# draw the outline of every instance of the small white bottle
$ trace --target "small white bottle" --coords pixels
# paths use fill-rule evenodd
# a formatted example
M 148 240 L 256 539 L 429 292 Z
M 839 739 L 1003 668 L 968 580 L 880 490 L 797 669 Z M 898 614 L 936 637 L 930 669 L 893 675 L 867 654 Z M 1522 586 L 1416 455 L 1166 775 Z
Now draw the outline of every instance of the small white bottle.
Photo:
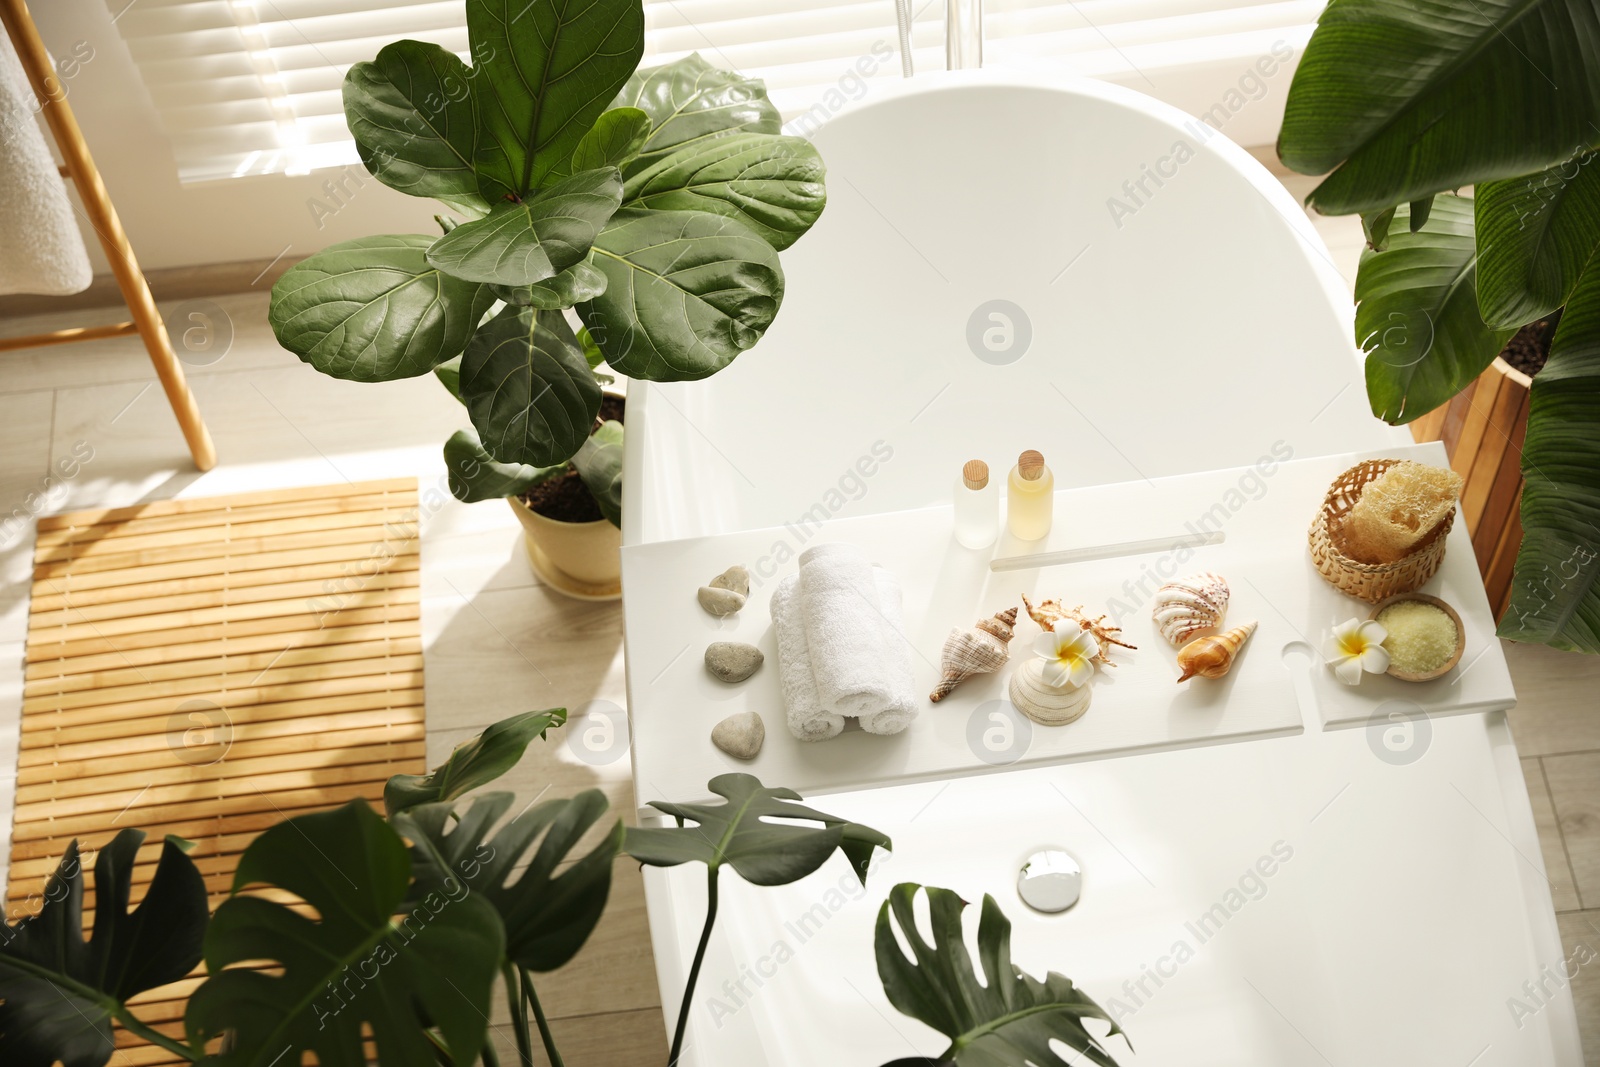
M 984 461 L 973 459 L 964 465 L 954 487 L 954 536 L 958 543 L 967 548 L 980 549 L 992 545 L 998 535 L 999 519 L 998 487 L 990 482 L 988 467 Z

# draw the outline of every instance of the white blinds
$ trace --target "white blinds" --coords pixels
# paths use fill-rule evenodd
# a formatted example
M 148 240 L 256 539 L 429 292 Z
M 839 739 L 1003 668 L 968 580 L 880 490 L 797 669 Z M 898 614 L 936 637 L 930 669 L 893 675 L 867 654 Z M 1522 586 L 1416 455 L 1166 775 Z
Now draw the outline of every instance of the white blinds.
M 339 99 L 344 71 L 394 39 L 411 36 L 467 55 L 462 0 L 136 0 L 107 0 L 169 135 L 183 181 L 202 181 L 256 173 L 298 173 L 356 162 Z M 985 66 L 1046 62 L 1075 73 L 1111 78 L 1152 91 L 1154 71 L 1255 57 L 1283 38 L 1298 50 L 1323 4 L 1317 0 L 987 0 Z M 865 91 L 865 80 L 901 77 L 892 0 L 646 0 L 647 66 L 699 51 L 713 64 L 762 77 L 786 119 L 809 114 L 811 125 Z M 914 61 L 918 71 L 943 69 L 943 0 L 915 0 Z M 1199 111 L 1210 101 L 1173 101 Z

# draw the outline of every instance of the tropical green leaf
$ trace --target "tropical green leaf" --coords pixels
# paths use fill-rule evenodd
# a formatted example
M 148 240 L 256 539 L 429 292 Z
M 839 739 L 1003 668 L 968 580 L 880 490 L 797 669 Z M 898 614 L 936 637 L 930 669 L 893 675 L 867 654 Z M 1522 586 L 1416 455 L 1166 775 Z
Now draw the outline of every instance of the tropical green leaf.
M 1108 1023 L 1107 1037 L 1122 1033 L 1108 1015 L 1066 977 L 1050 971 L 1042 982 L 1024 972 L 1010 961 L 1011 925 L 992 897 L 985 893 L 976 940 L 983 974 L 979 979 L 963 937 L 961 912 L 968 904 L 951 890 L 900 882 L 880 909 L 874 939 L 879 976 L 890 1003 L 900 1012 L 919 1020 L 952 1041 L 938 1061 L 960 1067 L 1018 1067 L 1078 1064 L 1051 1047 L 1057 1042 L 1100 1067 L 1116 1067 L 1107 1049 L 1082 1024 L 1086 1018 Z M 930 945 L 917 926 L 913 905 L 919 890 L 927 895 L 932 941 Z M 908 958 L 895 937 L 895 924 L 912 955 Z
M 750 774 L 730 773 L 713 777 L 708 786 L 724 803 L 683 804 L 652 801 L 650 806 L 677 819 L 677 827 L 627 829 L 623 850 L 645 865 L 668 867 L 688 862 L 704 862 L 713 878 L 722 865 L 729 865 L 751 884 L 767 886 L 789 884 L 817 870 L 837 849 L 843 852 L 863 885 L 874 848 L 891 849 L 890 839 L 874 829 L 813 810 L 797 802 L 804 798 L 788 788 L 766 787 Z M 795 821 L 822 825 L 796 825 Z
M 369 1036 L 384 1067 L 437 1067 L 440 1050 L 455 1064 L 473 1064 L 486 1038 L 491 992 L 504 951 L 504 933 L 492 905 L 470 892 L 433 892 L 405 907 L 413 866 L 403 839 L 360 798 L 336 810 L 295 817 L 264 831 L 241 855 L 230 898 L 218 908 L 206 939 L 205 961 L 211 977 L 191 996 L 185 1020 L 191 1043 L 198 1047 L 226 1033 L 233 1039 L 205 1062 L 216 1067 L 269 1067 L 300 1063 L 307 1050 L 322 1064 L 364 1064 L 363 1038 Z M 254 884 L 287 891 L 314 908 L 314 918 L 281 903 L 241 892 Z M 240 964 L 277 964 L 278 973 Z M 436 1031 L 437 1049 L 427 1030 Z
M 1479 258 L 1477 294 L 1480 313 L 1486 322 L 1503 327 L 1520 327 L 1554 311 L 1564 303 L 1595 249 L 1600 246 L 1600 170 L 1592 156 L 1531 175 L 1479 185 L 1475 190 L 1474 203 Z
M 740 131 L 779 134 L 782 123 L 777 108 L 768 100 L 763 81 L 732 72 L 715 69 L 696 52 L 673 63 L 635 72 L 614 101 L 616 106 L 637 107 L 649 116 L 653 129 L 634 162 L 623 167 L 625 178 L 679 149 Z
M 541 711 L 527 712 L 497 722 L 475 737 L 458 745 L 446 762 L 426 775 L 395 775 L 388 780 L 384 792 L 385 809 L 390 816 L 420 805 L 453 800 L 498 778 L 517 764 L 534 738 L 544 739 L 549 728 L 564 726 L 568 715 L 565 707 Z
M 752 133 L 737 133 L 684 147 L 631 176 L 624 185 L 623 200 L 627 206 L 652 210 L 703 211 L 738 219 L 779 250 L 789 247 L 816 222 L 826 204 L 825 167 L 816 149 L 806 139 Z
M 1290 86 L 1278 148 L 1284 164 L 1303 174 L 1333 173 L 1312 192 L 1308 202 L 1326 214 L 1368 212 L 1476 183 L 1525 175 L 1557 164 L 1600 139 L 1600 79 L 1594 74 L 1593 43 L 1600 35 L 1600 14 L 1592 0 L 1421 0 L 1412 4 L 1387 0 L 1332 0 L 1322 13 Z
M 555 310 L 569 308 L 581 302 L 593 299 L 605 291 L 608 278 L 588 259 L 584 259 L 551 278 L 525 286 L 492 286 L 495 296 L 507 303 L 520 307 L 531 307 L 542 310 Z
M 1446 402 L 1480 374 L 1502 348 L 1512 332 L 1487 327 L 1479 317 L 1475 281 L 1477 260 L 1470 200 L 1449 194 L 1437 197 L 1427 225 L 1414 234 L 1408 226 L 1389 235 L 1389 247 L 1384 252 L 1363 251 L 1355 285 L 1357 342 L 1366 354 L 1366 382 L 1373 413 L 1393 424 L 1407 423 Z M 1408 219 L 1408 209 L 1401 208 L 1395 219 Z
M 362 238 L 333 245 L 288 269 L 273 286 L 268 318 L 279 344 L 318 370 L 333 377 L 366 382 L 393 380 L 423 374 L 462 351 L 493 298 L 488 288 L 451 277 L 426 263 L 425 252 L 436 239 L 425 235 L 390 235 Z
M 433 368 L 433 372 L 449 393 L 459 401 L 461 400 L 460 385 L 460 366 L 462 357 L 458 355 L 439 364 Z
M 606 907 L 614 863 L 623 839 L 622 821 L 616 819 L 597 846 L 582 856 L 574 855 L 580 841 L 606 812 L 609 804 L 601 791 L 590 788 L 569 799 L 554 799 L 524 810 L 494 831 L 515 799 L 511 793 L 481 794 L 459 814 L 449 802 L 413 807 L 395 819 L 395 827 L 414 843 L 419 890 L 449 893 L 461 888 L 488 901 L 497 911 L 506 932 L 506 959 L 536 972 L 551 972 L 570 961 L 590 935 Z
M 166 839 L 152 879 L 139 906 L 129 913 L 131 879 L 138 851 L 146 836 L 141 830 L 125 829 L 100 851 L 95 862 L 95 917 L 91 939 L 84 940 L 82 868 L 77 842 L 73 840 L 46 886 L 40 911 L 5 928 L 0 948 L 0 1062 L 10 1067 L 103 1067 L 115 1052 L 111 1020 L 133 996 L 183 978 L 201 959 L 209 912 L 205 882 L 175 837 Z
M 638 108 L 622 107 L 605 111 L 580 141 L 572 156 L 571 167 L 575 171 L 606 167 L 620 167 L 635 157 L 642 147 L 651 130 L 651 117 Z
M 1369 247 L 1376 251 L 1384 251 L 1387 247 L 1389 230 L 1395 214 L 1395 206 L 1376 212 L 1364 213 L 1360 216 L 1364 233 Z
M 572 464 L 598 504 L 603 515 L 615 526 L 621 527 L 623 457 L 623 423 L 607 419 L 589 438 L 573 457 Z
M 413 196 L 462 198 L 487 209 L 478 195 L 477 179 L 472 167 L 476 135 L 471 85 L 472 72 L 458 57 L 438 45 L 403 39 L 383 47 L 373 61 L 352 64 L 343 83 L 343 100 L 347 121 L 364 165 L 380 182 Z
M 597 234 L 619 206 L 622 185 L 617 169 L 609 167 L 574 174 L 520 201 L 496 205 L 485 218 L 462 223 L 437 240 L 427 252 L 427 263 L 462 280 L 522 287 L 551 278 L 583 261 Z
M 635 71 L 643 52 L 644 22 L 641 0 L 475 0 L 467 5 L 467 24 L 481 77 L 475 86 L 479 123 L 476 165 L 480 191 L 491 203 L 512 195 L 516 200 L 570 172 L 569 161 L 581 140 Z
M 566 462 L 587 439 L 599 409 L 602 393 L 562 313 L 507 306 L 481 327 L 466 348 L 461 369 L 461 393 L 486 452 L 499 462 L 544 467 Z
M 1545 365 L 1532 380 L 1526 436 L 1522 451 L 1523 490 L 1521 504 L 1523 538 L 1517 559 L 1511 601 L 1498 629 L 1501 636 L 1592 653 L 1600 652 L 1600 481 L 1600 297 L 1600 258 L 1599 254 L 1588 263 L 1566 303 Z
M 702 212 L 664 211 L 645 212 L 624 208 L 596 240 L 592 260 L 609 278 L 604 294 L 576 308 L 614 370 L 629 377 L 658 381 L 700 379 L 716 372 L 758 341 L 779 310 L 784 286 L 781 265 L 773 248 L 739 221 Z
M 498 463 L 484 451 L 476 433 L 469 429 L 458 431 L 449 438 L 443 448 L 449 486 L 455 498 L 467 503 L 521 495 L 536 485 L 563 472 L 567 464 L 538 467 L 522 464 Z

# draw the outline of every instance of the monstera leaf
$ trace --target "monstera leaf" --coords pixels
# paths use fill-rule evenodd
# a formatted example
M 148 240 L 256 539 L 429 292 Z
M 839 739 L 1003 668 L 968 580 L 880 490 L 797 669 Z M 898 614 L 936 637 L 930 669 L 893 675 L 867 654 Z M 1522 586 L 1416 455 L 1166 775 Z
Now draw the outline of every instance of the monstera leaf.
M 446 762 L 426 775 L 395 775 L 390 778 L 384 789 L 385 810 L 392 816 L 419 805 L 452 800 L 499 777 L 515 766 L 535 737 L 543 739 L 550 728 L 564 725 L 568 716 L 565 707 L 524 713 L 497 722 L 475 737 L 458 745 Z
M 479 329 L 465 350 L 460 373 L 460 393 L 485 450 L 497 461 L 543 467 L 565 462 L 587 440 L 603 396 L 571 329 L 561 312 L 507 306 Z
M 1566 301 L 1594 250 L 1600 246 L 1600 171 L 1592 158 L 1581 164 L 1577 160 L 1529 176 L 1480 184 L 1475 190 L 1474 199 L 1478 254 L 1477 299 L 1483 321 L 1504 328 L 1517 328 L 1551 313 Z
M 643 53 L 644 23 L 641 0 L 472 0 L 466 6 L 467 23 L 480 74 L 476 92 L 479 130 L 475 167 L 481 193 L 492 203 L 510 196 L 516 200 L 570 172 L 570 160 L 579 143 L 634 72 Z
M 443 449 L 449 484 L 453 496 L 466 503 L 505 497 L 519 496 L 538 484 L 563 472 L 566 465 L 560 464 L 544 467 L 535 467 L 524 464 L 510 464 L 497 462 L 484 451 L 476 433 L 469 429 L 458 431 L 448 439 Z
M 691 211 L 643 211 L 626 208 L 618 212 L 593 245 L 592 262 L 608 277 L 606 292 L 577 308 L 579 315 L 598 342 L 610 367 L 629 377 L 655 381 L 693 380 L 715 373 L 759 340 L 782 304 L 784 281 L 777 254 L 767 242 L 735 219 Z
M 369 1034 L 384 1067 L 437 1067 L 441 1050 L 456 1064 L 473 1064 L 485 1040 L 491 990 L 505 949 L 499 918 L 488 901 L 462 891 L 430 893 L 402 912 L 411 885 L 412 863 L 403 840 L 360 798 L 336 810 L 297 817 L 266 830 L 241 855 L 231 898 L 219 906 L 206 939 L 205 959 L 211 976 L 191 997 L 185 1019 L 191 1043 L 197 1047 L 225 1033 L 233 1039 L 205 1062 L 220 1067 L 264 1067 L 299 1062 L 309 1050 L 322 1065 L 366 1063 L 362 1040 Z M 263 897 L 239 894 L 253 884 L 289 891 L 314 909 L 315 918 Z M 263 961 L 275 964 L 279 973 L 237 965 Z
M 603 515 L 614 525 L 620 527 L 621 523 L 623 450 L 623 424 L 607 419 L 590 437 L 572 458 L 572 464 L 598 504 Z
M 584 856 L 573 856 L 581 838 L 601 819 L 609 806 L 602 792 L 590 788 L 569 799 L 550 800 L 522 812 L 494 830 L 515 799 L 510 793 L 482 793 L 461 813 L 447 802 L 413 807 L 395 818 L 395 829 L 415 843 L 419 891 L 451 892 L 454 884 L 488 901 L 499 914 L 506 933 L 506 959 L 535 972 L 551 972 L 569 962 L 588 938 L 604 911 L 610 889 L 612 869 L 623 839 L 622 822 L 616 819 L 601 842 Z
M 335 244 L 288 269 L 273 287 L 268 318 L 279 344 L 322 372 L 336 378 L 367 382 L 386 381 L 420 375 L 463 351 L 477 324 L 492 302 L 492 294 L 484 286 L 452 277 L 427 263 L 424 255 L 436 239 L 423 235 L 393 235 L 363 238 Z
M 962 912 L 967 903 L 949 889 L 926 888 L 932 938 L 931 945 L 917 928 L 913 907 L 919 884 L 896 884 L 878 915 L 875 940 L 877 964 L 884 990 L 892 1006 L 950 1038 L 950 1045 L 938 1058 L 912 1062 L 948 1064 L 958 1067 L 1046 1067 L 1090 1062 L 1105 1067 L 1115 1067 L 1115 1060 L 1082 1023 L 1087 1018 L 1109 1023 L 1108 1037 L 1122 1032 L 1104 1011 L 1062 975 L 1050 971 L 1042 982 L 1024 973 L 1010 961 L 1010 924 L 990 895 L 984 897 L 977 938 L 983 976 L 978 978 L 962 934 Z M 1053 1041 L 1079 1054 L 1069 1059 L 1052 1048 Z M 909 959 L 896 940 L 895 924 L 912 953 Z
M 636 108 L 646 113 L 653 127 L 634 161 L 623 168 L 625 177 L 647 168 L 678 149 L 739 132 L 778 134 L 781 128 L 780 113 L 768 99 L 763 82 L 733 72 L 714 69 L 697 53 L 675 62 L 635 73 L 615 99 L 615 106 Z
M 1333 173 L 1310 194 L 1311 205 L 1330 215 L 1374 211 L 1476 183 L 1525 175 L 1555 165 L 1600 138 L 1600 82 L 1592 69 L 1596 16 L 1592 0 L 1430 0 L 1417 4 L 1378 0 L 1333 0 L 1323 11 L 1290 86 L 1279 144 L 1279 155 L 1290 168 L 1305 174 Z
M 1407 423 L 1446 402 L 1481 373 L 1503 347 L 1511 332 L 1486 326 L 1479 315 L 1475 287 L 1477 258 L 1470 200 L 1450 195 L 1439 196 L 1426 225 L 1415 234 L 1406 226 L 1390 234 L 1386 251 L 1362 253 L 1355 289 L 1357 341 L 1366 353 L 1366 379 L 1373 413 L 1394 424 Z M 1396 223 L 1408 220 L 1407 207 L 1397 212 Z
M 429 247 L 427 262 L 463 280 L 523 287 L 550 279 L 582 262 L 600 229 L 618 208 L 622 189 L 618 170 L 610 166 L 578 173 L 517 202 L 497 205 L 483 218 L 458 225 Z
M 131 876 L 137 853 L 146 836 L 141 830 L 125 829 L 100 851 L 95 862 L 95 916 L 91 940 L 84 941 L 82 871 L 77 842 L 70 844 L 46 887 L 41 911 L 6 928 L 0 947 L 0 1062 L 10 1067 L 102 1067 L 115 1052 L 111 1023 L 114 1016 L 144 1033 L 124 1005 L 134 996 L 181 979 L 200 961 L 209 914 L 205 882 L 175 837 L 166 839 L 153 877 L 139 906 L 129 913 Z

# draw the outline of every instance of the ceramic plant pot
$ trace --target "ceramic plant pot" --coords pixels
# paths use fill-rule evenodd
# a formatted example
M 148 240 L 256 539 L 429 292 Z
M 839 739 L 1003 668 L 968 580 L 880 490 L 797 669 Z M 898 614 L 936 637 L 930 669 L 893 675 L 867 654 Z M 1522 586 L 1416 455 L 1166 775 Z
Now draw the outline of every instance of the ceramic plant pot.
M 550 587 L 563 595 L 586 600 L 613 600 L 621 597 L 620 568 L 621 530 L 606 519 L 577 523 L 559 521 L 537 514 L 518 498 L 508 496 L 507 501 L 524 528 L 525 544 L 533 570 Z

